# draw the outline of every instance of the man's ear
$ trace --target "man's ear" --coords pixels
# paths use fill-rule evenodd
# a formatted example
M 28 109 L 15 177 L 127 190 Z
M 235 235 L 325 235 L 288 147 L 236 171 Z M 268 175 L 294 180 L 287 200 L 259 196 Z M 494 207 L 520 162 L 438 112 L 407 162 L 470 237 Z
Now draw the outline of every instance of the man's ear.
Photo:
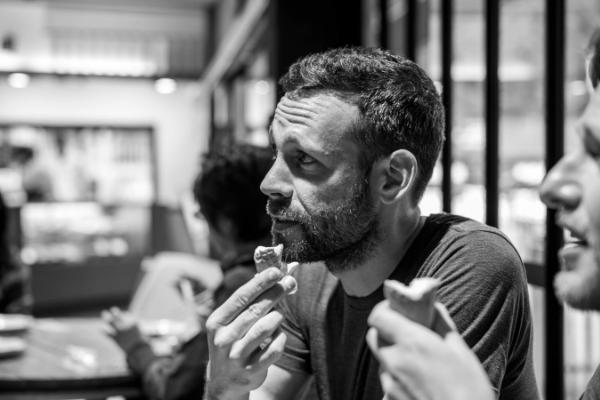
M 418 172 L 418 164 L 414 155 L 409 151 L 405 149 L 400 149 L 395 151 L 384 159 L 379 161 L 380 165 L 378 165 L 379 175 L 378 179 L 379 183 L 378 187 L 380 200 L 385 204 L 389 204 L 402 197 L 412 194 Z

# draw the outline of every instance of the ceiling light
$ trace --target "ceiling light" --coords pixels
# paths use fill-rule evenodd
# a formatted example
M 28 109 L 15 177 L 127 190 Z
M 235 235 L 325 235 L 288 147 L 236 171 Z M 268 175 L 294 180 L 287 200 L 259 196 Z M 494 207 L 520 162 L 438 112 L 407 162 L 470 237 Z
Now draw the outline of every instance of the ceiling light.
M 155 81 L 154 86 L 156 91 L 161 94 L 170 94 L 175 92 L 177 87 L 177 83 L 174 79 L 168 78 L 160 78 Z
M 30 80 L 30 76 L 28 74 L 22 73 L 12 73 L 8 75 L 7 79 L 8 83 L 11 87 L 19 89 L 26 88 L 29 84 Z

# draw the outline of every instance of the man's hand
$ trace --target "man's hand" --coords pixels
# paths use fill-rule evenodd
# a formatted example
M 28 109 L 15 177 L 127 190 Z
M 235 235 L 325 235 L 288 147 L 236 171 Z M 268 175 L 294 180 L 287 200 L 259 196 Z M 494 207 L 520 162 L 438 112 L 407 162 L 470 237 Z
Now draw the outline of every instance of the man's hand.
M 491 400 L 495 398 L 490 382 L 480 362 L 463 340 L 443 305 L 436 303 L 433 330 L 428 329 L 412 321 L 390 308 L 389 302 L 385 300 L 377 305 L 373 310 L 368 321 L 372 328 L 367 332 L 367 342 L 381 365 L 380 380 L 387 399 L 394 400 L 404 399 L 419 400 Z
M 281 298 L 295 289 L 296 281 L 290 276 L 285 276 L 278 268 L 272 267 L 260 273 L 233 293 L 231 297 L 210 315 L 206 323 L 210 359 L 207 373 L 206 392 L 205 399 L 232 399 L 245 398 L 249 392 L 259 387 L 266 378 L 268 367 L 278 360 L 284 349 L 286 335 L 279 329 L 283 319 L 281 313 L 272 309 Z
M 123 311 L 117 307 L 113 307 L 108 310 L 102 311 L 102 318 L 107 324 L 107 329 L 108 333 L 123 350 L 127 352 L 139 342 L 144 340 L 134 316 L 129 313 Z

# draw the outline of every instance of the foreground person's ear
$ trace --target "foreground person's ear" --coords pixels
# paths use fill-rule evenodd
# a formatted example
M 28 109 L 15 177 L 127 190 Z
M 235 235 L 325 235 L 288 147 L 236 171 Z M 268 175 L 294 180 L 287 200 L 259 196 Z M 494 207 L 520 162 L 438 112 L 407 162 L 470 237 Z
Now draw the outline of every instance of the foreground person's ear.
M 381 200 L 384 204 L 389 204 L 403 197 L 411 196 L 414 188 L 418 172 L 418 164 L 414 155 L 409 151 L 405 149 L 400 149 L 395 151 L 385 158 L 379 161 L 377 167 L 379 170 L 379 193 Z

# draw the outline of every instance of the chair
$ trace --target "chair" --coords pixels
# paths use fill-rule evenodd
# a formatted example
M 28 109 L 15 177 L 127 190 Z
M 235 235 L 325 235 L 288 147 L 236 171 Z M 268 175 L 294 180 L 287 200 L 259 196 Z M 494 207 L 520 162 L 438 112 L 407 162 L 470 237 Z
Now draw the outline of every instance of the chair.
M 178 252 L 159 252 L 155 256 L 144 259 L 142 263 L 143 275 L 129 305 L 129 311 L 140 320 L 151 320 L 164 319 L 188 321 L 196 318 L 191 308 L 184 302 L 176 283 L 183 277 L 188 277 L 197 281 L 207 289 L 215 289 L 222 280 L 222 273 L 219 263 L 212 259 L 191 254 Z

